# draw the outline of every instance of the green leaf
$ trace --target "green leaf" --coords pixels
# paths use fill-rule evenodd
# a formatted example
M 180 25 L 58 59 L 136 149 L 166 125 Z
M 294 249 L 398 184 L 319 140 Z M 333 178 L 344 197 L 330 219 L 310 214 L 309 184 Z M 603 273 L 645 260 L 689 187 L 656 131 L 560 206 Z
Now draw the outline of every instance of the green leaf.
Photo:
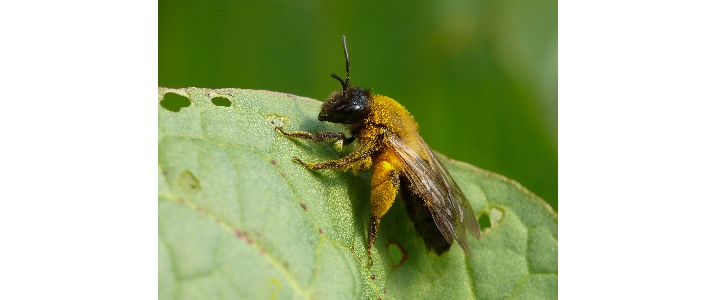
M 467 257 L 457 244 L 441 257 L 428 251 L 408 219 L 401 200 L 397 200 L 383 219 L 373 251 L 374 265 L 369 267 L 366 251 L 370 191 L 368 174 L 355 175 L 334 170 L 310 171 L 292 161 L 294 155 L 310 162 L 339 158 L 350 150 L 333 145 L 286 138 L 274 131 L 276 125 L 291 131 L 345 131 L 340 125 L 320 122 L 316 119 L 321 102 L 283 93 L 237 89 L 159 88 L 159 172 L 159 299 L 310 299 L 365 298 L 400 299 L 439 298 L 451 299 L 558 298 L 557 214 L 542 200 L 512 180 L 467 164 L 440 156 L 471 204 L 483 224 L 487 216 L 491 226 L 483 228 L 481 240 L 469 239 L 472 256 Z

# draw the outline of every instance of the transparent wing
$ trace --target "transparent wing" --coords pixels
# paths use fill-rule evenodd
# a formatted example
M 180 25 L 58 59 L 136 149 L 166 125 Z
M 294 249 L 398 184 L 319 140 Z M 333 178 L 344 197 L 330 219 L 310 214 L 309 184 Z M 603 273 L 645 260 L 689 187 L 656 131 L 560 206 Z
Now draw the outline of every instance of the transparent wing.
M 388 132 L 388 141 L 390 146 L 405 163 L 405 168 L 403 172 L 408 179 L 411 190 L 425 199 L 435 223 L 447 242 L 451 243 L 455 238 L 466 254 L 471 255 L 464 229 L 468 230 L 476 238 L 480 238 L 480 228 L 475 218 L 473 210 L 460 189 L 441 162 L 437 159 L 432 151 L 419 135 L 418 137 L 418 145 L 413 149 L 403 142 L 399 136 Z

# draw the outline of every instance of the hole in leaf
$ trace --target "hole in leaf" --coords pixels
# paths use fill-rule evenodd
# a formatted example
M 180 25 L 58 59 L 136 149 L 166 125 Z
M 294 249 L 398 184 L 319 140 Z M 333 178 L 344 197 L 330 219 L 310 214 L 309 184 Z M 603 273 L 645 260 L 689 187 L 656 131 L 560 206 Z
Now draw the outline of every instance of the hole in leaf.
M 486 214 L 482 214 L 479 218 L 478 222 L 481 228 L 483 229 L 487 229 L 491 227 L 491 223 L 489 218 Z
M 492 205 L 482 211 L 479 217 L 478 222 L 481 228 L 482 232 L 488 230 L 495 229 L 503 220 L 505 213 L 505 211 L 500 207 Z
M 219 106 L 229 107 L 231 106 L 231 102 L 229 99 L 222 97 L 216 97 L 211 100 L 214 105 Z
M 196 178 L 190 171 L 186 170 L 179 175 L 179 183 L 182 188 L 187 192 L 191 194 L 195 194 L 200 190 L 200 186 L 199 182 Z
M 403 263 L 406 258 L 406 255 L 404 249 L 396 242 L 390 242 L 387 247 L 387 251 L 388 251 L 392 266 L 396 267 Z
M 166 93 L 160 103 L 161 106 L 166 109 L 173 112 L 178 112 L 184 107 L 189 107 L 191 103 L 188 98 L 177 94 L 171 93 Z

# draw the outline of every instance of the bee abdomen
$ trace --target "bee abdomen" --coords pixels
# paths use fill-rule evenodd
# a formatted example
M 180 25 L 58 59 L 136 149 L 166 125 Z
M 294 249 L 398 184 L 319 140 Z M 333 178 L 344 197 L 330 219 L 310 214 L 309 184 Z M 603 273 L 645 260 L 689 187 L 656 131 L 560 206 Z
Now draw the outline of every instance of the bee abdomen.
M 400 181 L 402 182 L 401 187 L 401 194 L 404 201 L 407 213 L 413 224 L 416 231 L 423 239 L 428 249 L 433 250 L 438 256 L 449 250 L 451 244 L 445 239 L 436 225 L 429 209 L 426 205 L 424 199 L 412 192 L 408 185 L 403 183 L 408 182 L 403 176 Z

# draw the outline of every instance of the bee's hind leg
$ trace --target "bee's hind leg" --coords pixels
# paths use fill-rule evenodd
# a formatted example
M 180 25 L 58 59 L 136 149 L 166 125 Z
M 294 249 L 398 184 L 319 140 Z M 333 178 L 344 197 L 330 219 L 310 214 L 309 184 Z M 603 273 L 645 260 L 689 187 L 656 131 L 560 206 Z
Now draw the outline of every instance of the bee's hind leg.
M 399 158 L 390 152 L 385 152 L 378 156 L 375 162 L 371 180 L 371 218 L 369 224 L 367 245 L 367 249 L 369 256 L 370 265 L 374 265 L 371 256 L 371 249 L 378 233 L 378 229 L 381 217 L 387 212 L 392 205 L 396 197 L 400 183 L 399 176 L 399 171 L 396 166 L 400 166 Z

